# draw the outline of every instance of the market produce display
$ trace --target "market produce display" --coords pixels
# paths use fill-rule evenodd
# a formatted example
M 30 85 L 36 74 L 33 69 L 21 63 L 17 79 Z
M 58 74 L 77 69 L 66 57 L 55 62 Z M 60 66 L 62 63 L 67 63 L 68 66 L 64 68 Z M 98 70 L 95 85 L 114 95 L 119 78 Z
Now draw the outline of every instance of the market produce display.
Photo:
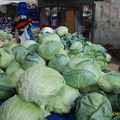
M 120 79 L 120 73 L 117 71 L 112 71 L 105 73 L 104 71 L 111 60 L 111 56 L 109 55 L 104 47 L 98 44 L 94 44 L 89 41 L 86 41 L 82 35 L 78 33 L 69 33 L 68 27 L 61 26 L 54 30 L 49 27 L 42 28 L 40 32 L 36 41 L 28 40 L 21 41 L 21 44 L 16 43 L 12 35 L 8 34 L 4 31 L 0 31 L 0 38 L 1 42 L 0 53 L 0 99 L 6 100 L 0 107 L 0 120 L 47 120 L 48 116 L 53 112 L 63 115 L 69 113 L 72 109 L 76 109 L 76 120 L 119 120 L 120 118 L 112 113 L 119 112 L 120 108 L 120 87 L 119 83 Z

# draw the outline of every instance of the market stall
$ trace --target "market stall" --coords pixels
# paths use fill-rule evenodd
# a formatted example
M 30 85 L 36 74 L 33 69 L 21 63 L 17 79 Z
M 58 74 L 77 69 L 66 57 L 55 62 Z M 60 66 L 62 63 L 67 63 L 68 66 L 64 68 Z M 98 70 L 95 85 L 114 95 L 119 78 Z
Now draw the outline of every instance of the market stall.
M 67 27 L 61 26 L 53 30 L 53 29 L 49 27 L 42 28 L 38 37 L 36 41 L 30 40 L 24 40 L 17 44 L 12 36 L 12 35 L 0 30 L 0 37 L 2 41 L 2 44 L 0 48 L 0 97 L 1 101 L 0 112 L 0 120 L 30 120 L 45 120 L 43 119 L 52 120 L 87 120 L 91 119 L 102 120 L 114 120 L 117 114 L 116 111 L 120 111 L 120 103 L 119 99 L 120 95 L 119 91 L 120 87 L 120 74 L 119 70 L 107 69 L 108 65 L 111 61 L 111 56 L 104 47 L 99 44 L 94 44 L 90 41 L 86 41 L 82 35 L 78 33 L 70 33 Z

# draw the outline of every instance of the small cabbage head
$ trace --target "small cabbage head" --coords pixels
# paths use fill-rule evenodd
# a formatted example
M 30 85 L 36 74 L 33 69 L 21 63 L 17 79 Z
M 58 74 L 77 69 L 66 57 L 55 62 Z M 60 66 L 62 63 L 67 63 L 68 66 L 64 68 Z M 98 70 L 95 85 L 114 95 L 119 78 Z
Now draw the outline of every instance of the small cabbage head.
M 82 43 L 76 41 L 76 42 L 73 43 L 70 47 L 70 54 L 72 54 L 76 55 L 81 53 L 83 45 L 82 44 Z
M 99 81 L 98 79 L 98 84 L 100 88 L 106 92 L 113 93 L 111 92 L 118 93 L 120 89 L 120 83 L 119 85 L 120 81 L 120 73 L 115 71 L 110 71 L 112 72 L 107 73 L 100 77 Z
M 101 52 L 106 53 L 106 49 L 102 46 L 98 44 L 93 44 L 91 45 L 92 51 L 97 52 Z
M 56 29 L 56 33 L 60 36 L 62 36 L 66 34 L 68 34 L 68 28 L 64 26 L 61 26 Z
M 61 114 L 65 113 L 69 113 L 71 109 L 74 105 L 74 100 L 75 102 L 76 98 L 80 97 L 78 96 L 80 95 L 78 90 L 71 87 L 67 85 L 53 98 L 54 99 L 50 101 L 46 107 L 46 109 L 50 110 L 48 111 L 53 111 L 53 112 Z
M 46 42 L 40 45 L 38 49 L 38 54 L 45 59 L 48 60 L 52 59 L 55 55 L 59 54 L 61 48 L 61 44 L 59 42 L 53 41 L 48 41 L 50 42 Z
M 22 61 L 21 63 L 21 67 L 25 70 L 26 70 L 31 67 L 37 64 L 42 64 L 40 65 L 45 66 L 46 62 L 45 64 L 45 60 L 36 53 L 28 53 Z
M 97 62 L 99 65 L 102 71 L 103 70 L 107 67 L 108 64 L 104 61 L 97 61 Z
M 47 33 L 43 34 L 40 34 L 38 39 L 38 43 L 41 43 L 39 44 L 51 41 L 54 41 L 61 42 L 61 40 L 59 36 L 57 34 L 53 33 Z
M 49 27 L 45 27 L 41 29 L 40 33 L 42 34 L 49 33 L 53 33 L 55 31 L 51 28 Z
M 110 62 L 112 58 L 111 55 L 107 53 L 106 56 L 106 61 L 109 62 Z
M 60 72 L 61 74 L 64 70 L 64 68 L 70 60 L 70 58 L 69 57 L 62 54 L 58 54 L 60 55 L 57 55 L 50 60 L 48 66 Z

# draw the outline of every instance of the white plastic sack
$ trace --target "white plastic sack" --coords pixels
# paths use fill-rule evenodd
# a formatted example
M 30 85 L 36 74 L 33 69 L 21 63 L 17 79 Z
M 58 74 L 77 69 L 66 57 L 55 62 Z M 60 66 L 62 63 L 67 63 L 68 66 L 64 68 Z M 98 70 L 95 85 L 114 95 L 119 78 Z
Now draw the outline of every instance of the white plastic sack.
M 30 37 L 28 33 L 26 27 L 22 35 L 19 37 L 21 41 L 24 40 L 30 40 Z

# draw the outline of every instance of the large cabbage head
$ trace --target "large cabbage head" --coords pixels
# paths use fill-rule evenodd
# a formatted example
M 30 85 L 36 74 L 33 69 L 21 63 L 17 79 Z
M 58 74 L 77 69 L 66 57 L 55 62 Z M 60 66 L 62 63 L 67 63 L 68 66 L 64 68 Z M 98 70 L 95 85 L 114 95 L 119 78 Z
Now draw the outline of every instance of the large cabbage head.
M 100 68 L 96 61 L 88 56 L 79 56 L 81 57 L 76 57 L 70 60 L 70 61 L 66 66 L 65 70 L 63 71 L 65 72 L 78 69 L 82 69 L 87 70 L 93 72 L 96 76 L 98 79 L 102 74 L 103 76 L 103 73 Z
M 38 49 L 38 54 L 45 59 L 48 60 L 52 59 L 55 55 L 59 54 L 61 48 L 61 44 L 59 42 L 53 41 L 48 41 L 50 42 L 46 42 L 40 45 Z
M 37 64 L 41 64 L 41 65 L 45 66 L 46 62 L 45 64 L 45 60 L 36 53 L 31 53 L 27 54 L 23 60 L 22 59 L 21 65 L 24 70 L 26 70 L 31 67 Z
M 99 93 L 89 93 L 91 94 L 86 94 L 82 96 L 78 99 L 77 98 L 76 107 L 76 120 L 111 120 L 112 118 L 112 110 L 111 105 L 108 99 L 103 95 Z
M 98 84 L 100 87 L 102 89 L 106 92 L 111 92 L 109 93 L 115 92 L 113 93 L 118 93 L 120 89 L 120 83 L 119 85 L 120 81 L 120 73 L 115 71 L 110 71 L 112 72 L 107 73 L 102 76 L 101 77 L 98 82 Z
M 78 96 L 80 95 L 78 90 L 71 87 L 67 85 L 53 98 L 54 99 L 50 101 L 46 107 L 46 109 L 50 110 L 48 111 L 53 111 L 53 112 L 61 114 L 65 113 L 69 113 L 71 109 L 74 105 L 74 100 L 75 102 L 76 98 L 80 97 Z
M 12 62 L 13 62 L 14 58 L 14 55 L 11 50 L 2 48 L 0 48 L 0 68 L 1 68 L 5 69 L 7 66 L 8 65 Z
M 56 29 L 56 33 L 60 36 L 62 36 L 66 34 L 68 34 L 68 28 L 64 26 L 61 26 Z
M 84 58 L 75 58 L 73 59 L 66 65 L 65 70 L 63 73 L 63 75 L 65 79 L 67 84 L 71 86 L 76 88 L 83 89 L 86 87 L 88 87 L 96 84 L 98 79 L 100 79 L 98 78 L 102 76 L 102 74 L 103 74 L 95 60 L 94 60 L 90 58 L 86 58 L 82 57 Z
M 0 106 L 0 120 L 44 120 L 44 116 L 43 111 L 39 109 L 36 105 L 37 104 L 35 104 L 31 102 L 27 102 L 23 100 L 16 95 L 14 96 L 13 97 L 9 99 Z
M 64 68 L 66 64 L 70 61 L 70 58 L 69 57 L 62 54 L 58 54 L 60 55 L 57 55 L 50 60 L 48 66 L 60 72 L 61 74 L 64 70 Z
M 43 34 L 40 34 L 38 39 L 38 43 L 44 43 L 50 41 L 54 41 L 61 42 L 61 40 L 59 36 L 57 34 L 53 33 L 47 33 Z
M 53 69 L 48 67 L 45 67 L 38 65 L 35 66 L 30 68 L 25 71 L 25 72 L 21 77 L 18 83 L 18 92 L 20 96 L 25 99 L 25 100 L 34 102 L 39 105 L 42 106 L 43 109 L 49 100 L 50 101 L 52 97 L 56 95 L 63 87 L 65 84 L 65 82 L 63 76 L 58 72 Z

